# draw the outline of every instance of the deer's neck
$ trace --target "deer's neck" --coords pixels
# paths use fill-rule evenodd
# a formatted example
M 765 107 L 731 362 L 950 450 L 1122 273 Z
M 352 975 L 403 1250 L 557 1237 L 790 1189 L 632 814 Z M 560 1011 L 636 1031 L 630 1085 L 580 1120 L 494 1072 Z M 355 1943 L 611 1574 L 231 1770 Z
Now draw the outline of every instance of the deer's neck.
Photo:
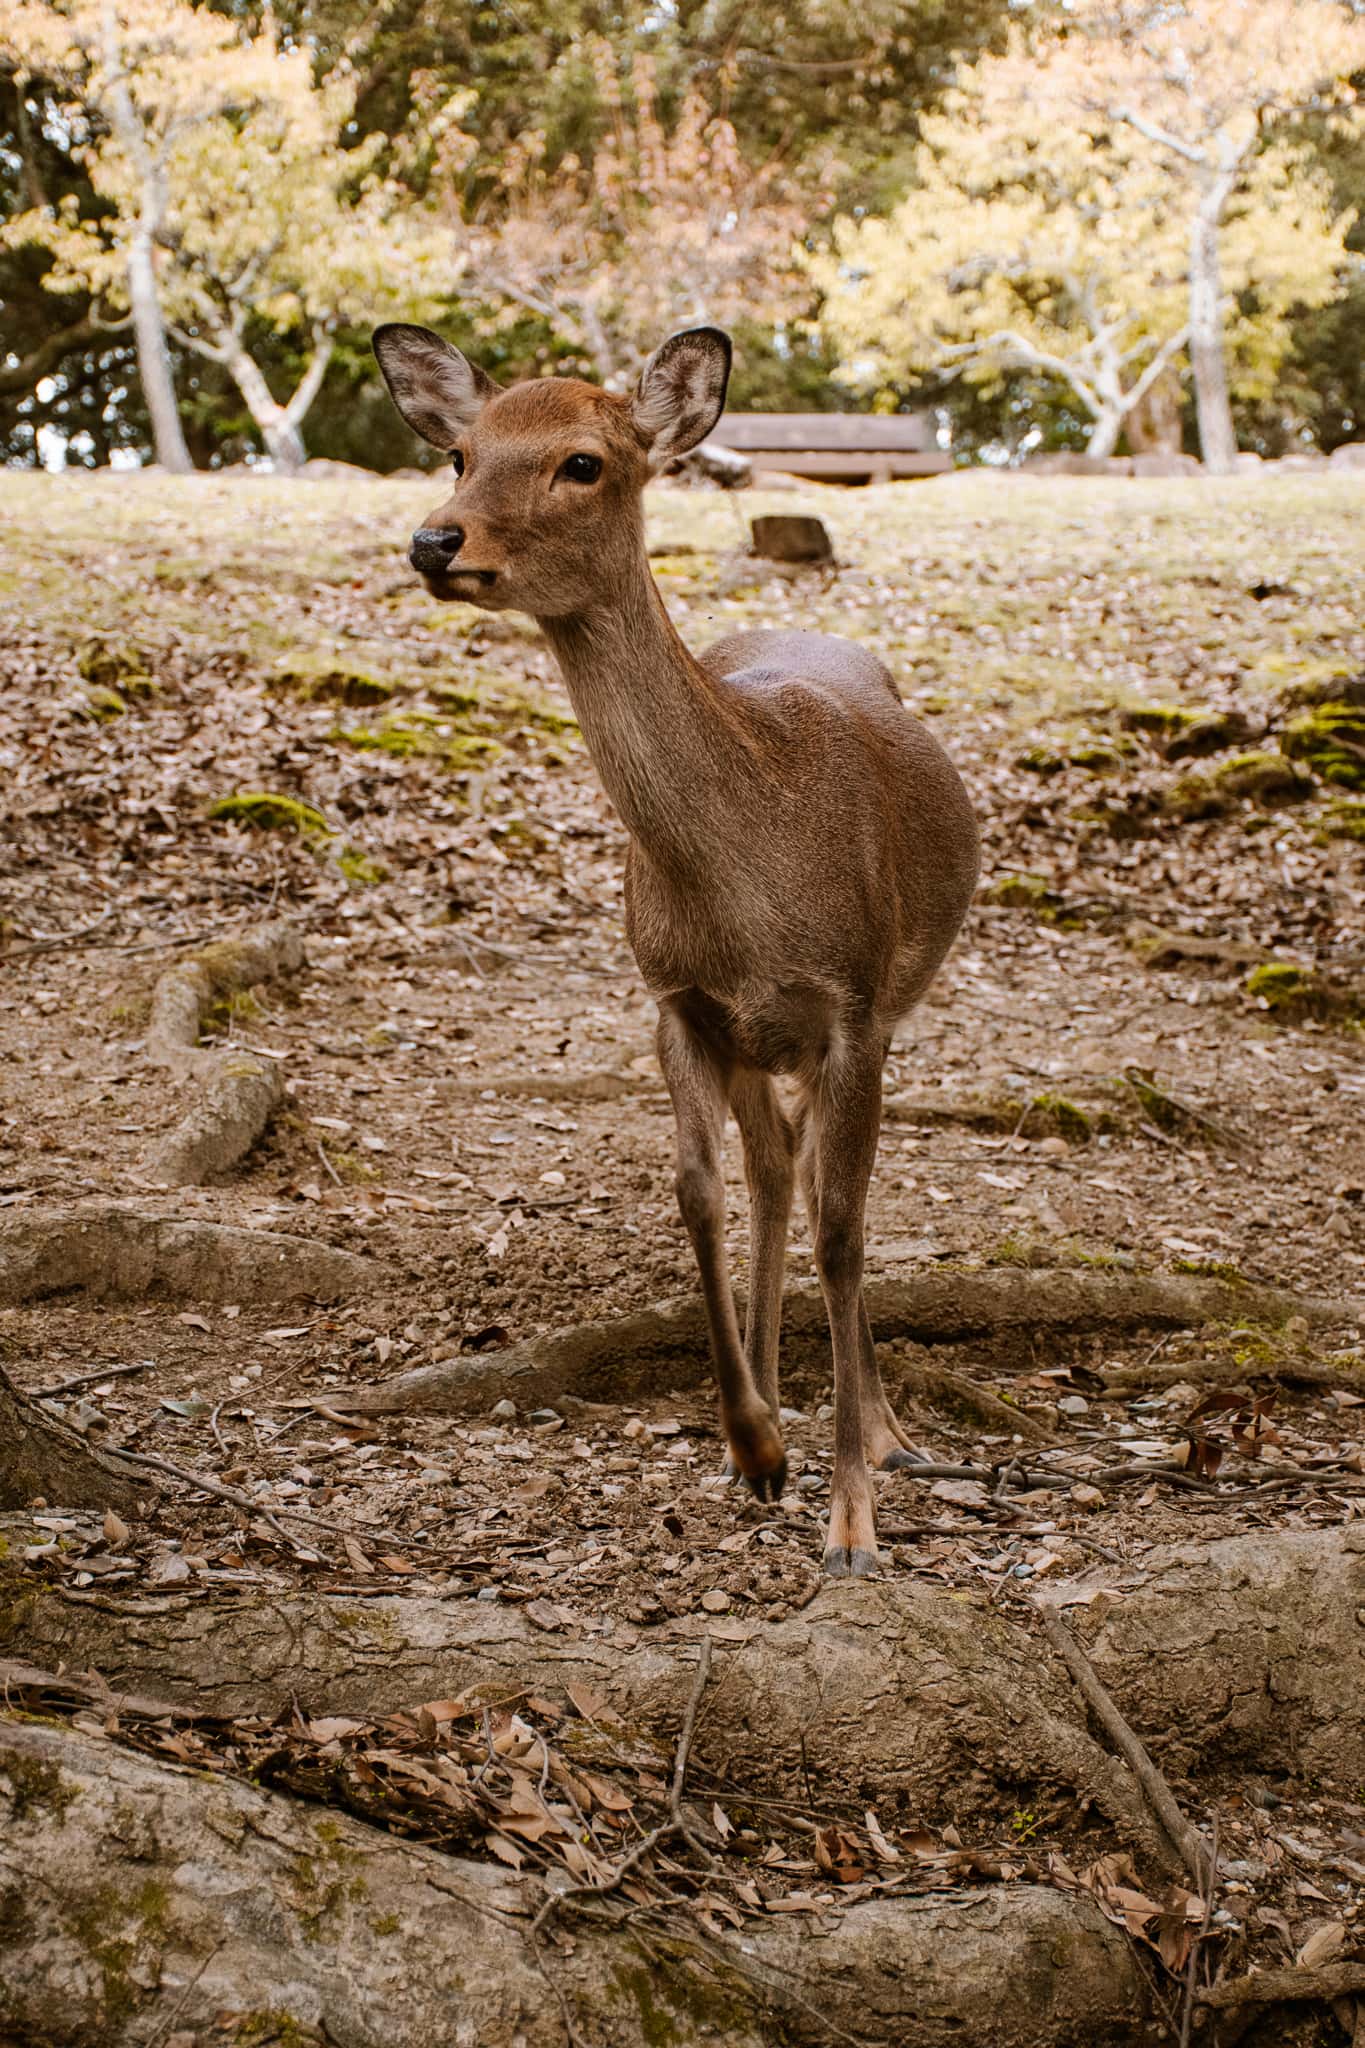
M 603 785 L 627 829 L 653 864 L 696 879 L 715 849 L 715 820 L 707 815 L 748 752 L 731 693 L 693 658 L 671 623 L 642 553 L 610 604 L 567 617 L 539 621 L 560 666 L 577 719 Z

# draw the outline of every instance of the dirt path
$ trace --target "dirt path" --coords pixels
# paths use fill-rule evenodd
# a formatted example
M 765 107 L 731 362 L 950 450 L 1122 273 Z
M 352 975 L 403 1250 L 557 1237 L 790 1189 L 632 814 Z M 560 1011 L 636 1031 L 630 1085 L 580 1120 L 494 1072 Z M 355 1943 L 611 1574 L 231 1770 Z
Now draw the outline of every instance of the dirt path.
M 292 1301 L 212 1294 L 110 1301 L 62 1291 L 0 1308 L 5 1360 L 29 1388 L 85 1380 L 59 1397 L 77 1425 L 248 1492 L 256 1514 L 172 1489 L 112 1536 L 95 1517 L 40 1508 L 7 1527 L 28 1591 L 8 1590 L 8 1654 L 24 1657 L 26 1597 L 128 1615 L 252 1599 L 410 1600 L 525 1616 L 549 1643 L 602 1642 L 624 1660 L 713 1632 L 720 1647 L 798 1618 L 814 1595 L 829 1464 L 828 1362 L 818 1341 L 794 1342 L 786 1382 L 794 1483 L 779 1511 L 747 1507 L 717 1480 L 721 1444 L 699 1362 L 619 1404 L 602 1388 L 541 1414 L 347 1418 L 346 1389 L 690 1294 L 693 1273 L 671 1197 L 671 1123 L 650 1050 L 651 1011 L 620 937 L 620 841 L 544 658 L 518 624 L 439 615 L 407 585 L 394 544 L 423 502 L 414 488 L 205 484 L 188 517 L 165 486 L 13 480 L 4 498 L 38 595 L 7 632 L 0 727 L 9 817 L 0 862 L 7 974 L 0 1002 L 0 1201 L 18 1217 L 92 1202 L 315 1239 L 376 1261 L 379 1283 Z M 1358 485 L 1042 486 L 987 481 L 817 497 L 847 566 L 832 586 L 723 582 L 735 511 L 725 500 L 658 494 L 656 567 L 683 626 L 699 636 L 802 611 L 881 645 L 961 762 L 987 825 L 987 875 L 968 932 L 894 1053 L 869 1225 L 871 1274 L 1169 1271 L 1365 1299 L 1365 1066 L 1349 993 L 1364 976 L 1361 851 L 1347 785 L 1318 776 L 1292 804 L 1171 793 L 1248 752 L 1275 753 L 1306 692 L 1349 694 L 1365 665 Z M 1365 1500 L 1365 1401 L 1357 1323 L 1254 1325 L 1233 1313 L 1204 1328 L 1017 1326 L 957 1344 L 891 1341 L 884 1366 L 926 1454 L 991 1478 L 878 1478 L 887 1593 L 934 1589 L 1026 1627 L 1032 1593 L 1103 1569 L 1142 1584 L 1160 1545 L 1349 1532 Z M 1322 1926 L 1349 1956 L 1362 1862 L 1360 1785 L 1297 1748 L 1185 1741 L 1177 1685 L 1164 1718 L 1128 1667 L 1119 1692 L 1201 1823 L 1216 1811 L 1229 1865 L 1209 1956 L 1289 1964 Z M 152 988 L 176 953 L 271 919 L 299 930 L 308 966 L 222 1005 L 209 1040 L 278 1065 L 286 1093 L 265 1138 L 225 1182 L 165 1192 L 147 1169 L 184 1102 L 145 1051 Z M 877 1795 L 883 1838 L 1058 1852 L 1080 1869 L 1123 1847 L 1112 1817 L 978 1749 L 951 1770 Z M 1278 1012 L 1245 986 L 1249 967 L 1273 958 L 1312 973 L 1341 999 Z M 757 1833 L 792 1857 L 824 1794 L 794 1765 Z M 208 814 L 243 791 L 313 807 L 271 827 Z M 1221 942 L 1223 959 L 1144 947 L 1145 927 Z M 1219 751 L 1181 759 L 1180 736 L 1215 714 L 1227 722 Z M 839 1886 L 821 1869 L 773 1879 L 773 1895 L 813 1887 L 827 1915 Z M 830 1822 L 868 1835 L 856 1788 L 839 1787 Z M 744 1285 L 741 1176 L 730 1159 L 736 1273 Z M 295 1507 L 349 1528 L 349 1541 L 279 1513 Z M 812 1272 L 802 1225 L 788 1259 L 793 1284 Z M 1329 2040 L 1332 2021 L 1309 2006 L 1300 2038 Z M 1177 1475 L 1104 1476 L 1180 1456 Z M 1189 1423 L 1214 1390 L 1241 1401 Z

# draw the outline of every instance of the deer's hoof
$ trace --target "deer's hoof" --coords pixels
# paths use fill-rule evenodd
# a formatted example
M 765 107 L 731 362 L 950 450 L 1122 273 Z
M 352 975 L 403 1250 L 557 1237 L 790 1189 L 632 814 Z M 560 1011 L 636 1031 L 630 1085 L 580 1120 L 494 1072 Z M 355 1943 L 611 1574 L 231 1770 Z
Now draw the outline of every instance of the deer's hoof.
M 824 1552 L 823 1571 L 827 1577 L 862 1577 L 871 1575 L 879 1569 L 879 1553 L 873 1549 L 832 1546 Z
M 900 1446 L 896 1446 L 885 1452 L 878 1462 L 876 1468 L 883 1471 L 892 1471 L 914 1467 L 924 1462 L 920 1457 Z
M 760 1501 L 776 1503 L 780 1499 L 786 1483 L 788 1469 L 785 1455 L 783 1455 L 775 1469 L 768 1473 L 744 1474 L 745 1483 Z

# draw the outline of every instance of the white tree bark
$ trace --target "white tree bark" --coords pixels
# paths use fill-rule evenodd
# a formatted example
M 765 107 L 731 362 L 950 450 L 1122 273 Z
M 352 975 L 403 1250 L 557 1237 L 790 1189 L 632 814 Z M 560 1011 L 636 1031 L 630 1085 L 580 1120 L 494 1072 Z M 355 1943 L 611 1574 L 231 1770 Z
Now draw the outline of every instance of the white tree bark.
M 274 398 L 264 374 L 242 340 L 240 313 L 231 323 L 222 320 L 211 302 L 203 301 L 202 317 L 213 338 L 185 332 L 182 337 L 186 345 L 226 368 L 248 408 L 277 471 L 288 475 L 297 474 L 307 457 L 300 426 L 323 382 L 335 346 L 330 328 L 323 322 L 313 328 L 314 349 L 302 379 L 284 404 Z
M 1227 380 L 1224 323 L 1220 282 L 1219 237 L 1222 215 L 1235 184 L 1236 168 L 1224 165 L 1214 175 L 1203 177 L 1191 230 L 1190 253 L 1190 349 L 1201 450 L 1205 467 L 1213 474 L 1231 474 L 1235 470 L 1237 450 Z
M 106 5 L 103 17 L 104 60 L 112 82 L 108 102 L 111 124 L 141 177 L 140 217 L 128 249 L 126 279 L 135 332 L 140 380 L 150 419 L 157 461 L 171 473 L 189 474 L 194 468 L 181 427 L 155 272 L 155 239 L 165 215 L 167 202 L 164 172 L 149 151 L 146 134 L 122 73 L 117 21 L 113 5 Z

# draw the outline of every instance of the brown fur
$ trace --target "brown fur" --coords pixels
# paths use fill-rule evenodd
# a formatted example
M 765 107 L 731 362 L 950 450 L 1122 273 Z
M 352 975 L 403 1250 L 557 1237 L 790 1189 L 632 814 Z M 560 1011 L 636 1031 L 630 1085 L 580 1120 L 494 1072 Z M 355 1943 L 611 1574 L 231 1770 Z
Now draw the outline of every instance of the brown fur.
M 458 384 L 462 358 L 427 359 L 407 328 L 380 359 L 409 418 L 430 418 L 433 394 L 399 389 L 430 373 L 446 395 L 451 442 L 463 451 L 464 475 L 424 531 L 463 534 L 449 571 L 428 580 L 436 594 L 532 613 L 552 646 L 602 782 L 627 827 L 627 934 L 659 1011 L 659 1053 L 678 1119 L 678 1200 L 698 1258 L 728 1439 L 735 1465 L 760 1493 L 780 1488 L 786 1466 L 778 1420 L 777 1348 L 786 1233 L 794 1182 L 803 1186 L 830 1317 L 836 1379 L 835 1453 L 827 1568 L 863 1572 L 877 1560 L 868 1463 L 907 1462 L 910 1448 L 882 1390 L 862 1298 L 863 1212 L 880 1122 L 881 1071 L 895 1023 L 922 997 L 961 924 L 976 884 L 976 824 L 961 781 L 935 738 L 902 709 L 887 669 L 869 652 L 840 638 L 796 631 L 738 633 L 695 659 L 673 629 L 646 564 L 641 491 L 651 468 L 704 436 L 721 408 L 729 347 L 710 329 L 672 338 L 647 366 L 633 401 L 569 380 L 547 380 L 494 395 Z M 751 1291 L 746 1333 L 740 1340 L 726 1266 L 720 1148 L 727 1109 L 741 1125 L 751 1209 Z M 599 456 L 603 474 L 591 485 L 567 481 L 561 466 L 575 452 Z M 779 1107 L 772 1076 L 795 1080 L 795 1122 Z

